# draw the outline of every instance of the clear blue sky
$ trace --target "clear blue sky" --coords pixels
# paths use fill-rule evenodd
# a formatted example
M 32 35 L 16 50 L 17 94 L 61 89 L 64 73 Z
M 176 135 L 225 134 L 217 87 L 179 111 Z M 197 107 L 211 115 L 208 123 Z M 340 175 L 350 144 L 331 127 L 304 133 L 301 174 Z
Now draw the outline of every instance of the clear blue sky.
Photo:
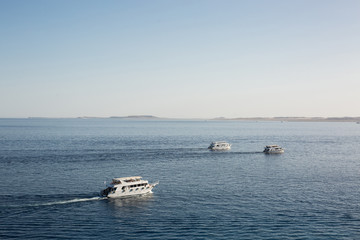
M 148 114 L 163 117 L 192 118 L 233 117 L 314 116 L 360 116 L 360 1 L 352 0 L 244 1 L 179 0 L 175 1 L 145 1 L 35 0 L 0 0 L 0 117 L 67 117 L 90 116 L 104 117 Z

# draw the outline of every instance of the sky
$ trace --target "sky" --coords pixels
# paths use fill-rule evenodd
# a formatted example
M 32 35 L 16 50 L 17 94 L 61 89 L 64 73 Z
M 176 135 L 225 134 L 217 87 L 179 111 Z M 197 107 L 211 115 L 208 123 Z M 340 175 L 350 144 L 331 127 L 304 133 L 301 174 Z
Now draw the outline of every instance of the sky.
M 150 115 L 173 118 L 258 117 L 356 117 L 360 115 L 360 1 L 356 0 L 263 0 L 178 0 L 174 1 L 144 0 L 115 1 L 69 0 L 0 0 L 0 118 L 45 117 L 101 117 L 139 115 Z

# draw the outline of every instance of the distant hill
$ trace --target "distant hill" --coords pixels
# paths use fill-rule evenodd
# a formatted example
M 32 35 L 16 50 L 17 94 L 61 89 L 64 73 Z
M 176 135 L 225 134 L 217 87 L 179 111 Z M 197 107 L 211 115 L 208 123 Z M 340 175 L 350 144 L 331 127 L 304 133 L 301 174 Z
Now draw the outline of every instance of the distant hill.
M 263 117 L 243 118 L 227 118 L 222 117 L 218 118 L 210 119 L 212 120 L 224 120 L 245 121 L 269 121 L 298 122 L 360 122 L 360 117 L 327 117 L 329 118 L 321 117 L 275 117 L 269 118 Z
M 145 120 L 190 120 L 209 121 L 207 120 L 214 121 L 266 121 L 289 122 L 353 122 L 360 123 L 360 117 L 260 117 L 238 118 L 234 118 L 218 117 L 210 119 L 196 118 L 168 118 L 158 117 L 151 115 L 131 115 L 127 116 L 122 116 L 100 117 L 89 117 L 91 116 L 76 117 L 79 119 L 109 119 L 107 118 L 114 119 L 131 119 L 136 120 L 134 119 Z M 28 117 L 28 119 L 53 119 L 50 117 Z

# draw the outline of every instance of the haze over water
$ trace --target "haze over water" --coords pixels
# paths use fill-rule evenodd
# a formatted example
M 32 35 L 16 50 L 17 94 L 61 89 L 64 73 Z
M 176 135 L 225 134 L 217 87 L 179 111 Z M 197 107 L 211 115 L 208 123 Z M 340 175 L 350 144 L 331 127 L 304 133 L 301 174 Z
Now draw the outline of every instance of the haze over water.
M 353 123 L 247 122 L 233 121 L 155 121 L 107 119 L 0 119 L 0 239 L 3 239 L 208 239 L 360 239 L 359 169 L 360 143 L 360 125 Z M 98 193 L 111 178 L 138 175 L 151 182 L 160 181 L 151 194 L 139 197 L 109 200 L 99 197 Z M 229 152 L 211 152 L 206 149 L 211 141 L 224 140 L 233 144 Z M 261 152 L 266 144 L 278 144 L 285 148 L 285 153 L 280 155 L 266 155 Z

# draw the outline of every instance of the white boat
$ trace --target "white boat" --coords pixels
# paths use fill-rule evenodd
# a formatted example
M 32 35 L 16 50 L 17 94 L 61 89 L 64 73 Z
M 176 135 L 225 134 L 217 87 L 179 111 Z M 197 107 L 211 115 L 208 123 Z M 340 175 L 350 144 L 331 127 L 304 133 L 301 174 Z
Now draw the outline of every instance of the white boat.
M 230 150 L 231 146 L 232 145 L 228 143 L 223 141 L 218 141 L 220 142 L 212 142 L 208 148 L 208 149 L 213 150 Z
M 277 145 L 269 145 L 265 146 L 265 147 L 263 152 L 269 154 L 271 154 L 284 153 L 284 149 L 281 147 Z
M 158 183 L 149 184 L 147 180 L 143 180 L 142 177 L 138 176 L 135 176 L 131 177 L 113 178 L 111 183 L 107 185 L 107 188 L 101 191 L 100 194 L 105 197 L 112 198 L 124 197 L 127 196 L 144 194 L 152 192 L 152 190 Z

